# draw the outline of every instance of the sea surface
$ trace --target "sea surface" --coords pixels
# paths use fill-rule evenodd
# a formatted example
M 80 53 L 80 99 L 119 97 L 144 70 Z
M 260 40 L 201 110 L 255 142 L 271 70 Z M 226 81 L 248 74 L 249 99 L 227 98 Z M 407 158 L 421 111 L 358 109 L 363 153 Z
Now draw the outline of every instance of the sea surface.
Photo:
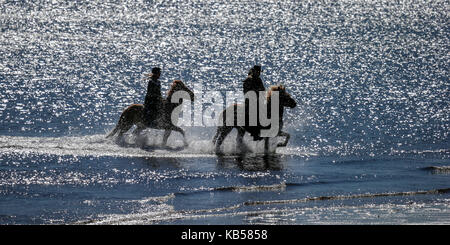
M 0 224 L 450 224 L 450 47 L 450 5 L 448 1 L 403 0 L 343 1 L 93 1 L 0 1 Z M 263 69 L 261 77 L 265 85 L 284 84 L 298 106 L 284 111 L 284 130 L 292 135 L 287 147 L 274 149 L 277 139 L 272 139 L 270 154 L 264 154 L 262 142 L 252 142 L 249 136 L 244 137 L 249 150 L 242 153 L 236 148 L 234 131 L 224 142 L 224 155 L 215 155 L 211 140 L 217 128 L 210 126 L 184 126 L 189 146 L 183 147 L 181 135 L 173 132 L 166 147 L 161 146 L 163 131 L 147 130 L 137 137 L 127 133 L 122 139 L 105 139 L 106 134 L 114 128 L 123 109 L 134 103 L 143 103 L 146 90 L 145 76 L 155 65 L 162 68 L 161 81 L 164 95 L 173 80 L 180 79 L 190 88 L 200 85 L 205 94 L 212 91 L 241 93 L 248 69 L 259 63 Z M 213 104 L 201 101 L 205 109 Z

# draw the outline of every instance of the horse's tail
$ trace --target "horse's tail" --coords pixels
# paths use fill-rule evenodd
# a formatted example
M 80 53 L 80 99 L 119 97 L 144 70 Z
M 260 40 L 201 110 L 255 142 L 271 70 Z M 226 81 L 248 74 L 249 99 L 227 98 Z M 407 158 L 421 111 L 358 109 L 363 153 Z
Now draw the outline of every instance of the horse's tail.
M 108 138 L 109 138 L 115 135 L 119 129 L 119 128 L 120 127 L 116 126 L 113 131 L 112 131 L 105 137 Z
M 131 128 L 133 124 L 135 124 L 139 123 L 139 120 L 142 120 L 142 115 L 138 114 L 140 113 L 142 114 L 143 109 L 143 105 L 139 104 L 133 104 L 123 111 L 116 126 L 106 137 L 107 138 L 114 136 L 120 129 L 121 133 L 122 134 L 130 128 Z M 140 118 L 138 119 L 135 118 Z
M 218 123 L 218 125 L 216 133 L 212 140 L 213 144 L 216 144 L 218 137 L 221 135 L 225 128 L 230 127 L 236 126 L 237 119 L 236 118 L 237 107 L 239 106 L 238 104 L 234 104 L 224 109 L 219 116 Z M 227 125 L 227 110 L 231 110 L 234 112 L 233 116 L 233 120 L 234 124 L 230 125 Z
M 115 135 L 120 129 L 122 124 L 123 124 L 123 119 L 124 121 L 123 115 L 125 113 L 122 113 L 122 115 L 121 115 L 119 120 L 116 126 L 106 137 L 107 138 L 109 138 Z

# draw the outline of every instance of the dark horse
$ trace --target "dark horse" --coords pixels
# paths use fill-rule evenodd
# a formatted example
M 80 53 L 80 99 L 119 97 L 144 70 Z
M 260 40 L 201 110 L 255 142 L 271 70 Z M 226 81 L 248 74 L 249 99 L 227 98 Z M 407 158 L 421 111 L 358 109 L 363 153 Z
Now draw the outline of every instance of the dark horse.
M 213 139 L 213 144 L 215 144 L 216 149 L 216 153 L 220 153 L 220 147 L 223 142 L 225 138 L 235 127 L 238 131 L 237 140 L 237 145 L 240 149 L 243 142 L 243 138 L 246 132 L 251 132 L 256 129 L 258 130 L 265 129 L 265 127 L 259 126 L 260 127 L 250 126 L 239 126 L 237 123 L 237 115 L 238 111 L 244 111 L 244 105 L 234 104 L 223 111 L 221 115 L 222 125 L 218 127 L 217 132 Z M 279 125 L 278 132 L 276 136 L 286 136 L 285 141 L 277 144 L 277 147 L 282 147 L 286 146 L 289 140 L 290 136 L 288 133 L 282 131 L 284 107 L 292 108 L 296 107 L 296 103 L 294 99 L 287 93 L 284 86 L 280 85 L 276 86 L 271 86 L 267 93 L 267 111 L 270 118 L 271 106 L 271 97 L 273 91 L 278 91 L 279 97 Z M 227 110 L 233 110 L 234 120 L 233 126 L 226 125 L 226 118 Z M 269 137 L 261 138 L 265 140 L 265 152 L 268 153 L 269 143 Z M 250 113 L 246 112 L 245 117 L 248 118 Z
M 172 130 L 179 132 L 183 135 L 184 143 L 186 146 L 187 144 L 184 131 L 179 127 L 173 124 L 171 117 L 172 111 L 178 106 L 182 104 L 181 100 L 175 103 L 171 103 L 172 96 L 175 92 L 182 91 L 187 92 L 189 95 L 192 102 L 194 99 L 194 93 L 188 88 L 187 88 L 183 82 L 179 80 L 175 80 L 172 84 L 168 94 L 167 98 L 163 100 L 162 107 L 159 111 L 161 115 L 157 117 L 157 121 L 156 125 L 151 127 L 155 129 L 164 129 L 163 145 L 166 145 L 168 139 L 170 135 Z M 133 133 L 133 134 L 137 135 L 143 130 L 150 127 L 145 123 L 144 116 L 144 105 L 140 104 L 132 104 L 127 108 L 123 111 L 117 124 L 110 134 L 108 134 L 107 138 L 114 136 L 118 131 L 120 137 L 129 130 L 136 124 L 136 128 Z

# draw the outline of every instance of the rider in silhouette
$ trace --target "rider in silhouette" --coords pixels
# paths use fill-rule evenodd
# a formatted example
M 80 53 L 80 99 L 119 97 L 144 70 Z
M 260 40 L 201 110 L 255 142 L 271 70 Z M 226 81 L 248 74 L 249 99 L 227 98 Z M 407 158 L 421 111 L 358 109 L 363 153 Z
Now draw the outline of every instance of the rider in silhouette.
M 157 126 L 157 120 L 156 120 L 162 105 L 161 84 L 159 80 L 158 80 L 161 74 L 161 69 L 157 67 L 153 67 L 151 75 L 150 73 L 148 80 L 147 93 L 145 97 L 144 108 L 144 120 L 147 126 Z
M 259 91 L 265 91 L 264 85 L 260 77 L 261 71 L 261 65 L 256 65 L 249 70 L 248 76 L 243 82 L 243 90 L 244 94 L 250 91 L 254 91 L 256 94 L 256 101 L 252 101 L 257 103 L 256 106 L 257 126 L 252 126 L 250 131 L 255 141 L 257 140 L 261 140 L 260 134 L 259 111 Z M 247 117 L 245 122 L 247 127 L 249 125 L 249 117 L 250 113 L 255 113 L 249 111 L 250 100 L 247 97 L 245 100 L 245 109 Z

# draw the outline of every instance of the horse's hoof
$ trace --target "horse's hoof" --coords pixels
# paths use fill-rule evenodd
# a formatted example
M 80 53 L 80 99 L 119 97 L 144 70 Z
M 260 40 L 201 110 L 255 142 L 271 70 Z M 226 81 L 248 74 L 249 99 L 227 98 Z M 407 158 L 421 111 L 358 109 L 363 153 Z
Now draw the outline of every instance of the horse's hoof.
M 237 152 L 240 153 L 244 153 L 251 152 L 251 150 L 246 144 L 242 143 L 238 145 L 236 149 Z
M 215 150 L 215 154 L 218 155 L 223 155 L 223 153 L 220 148 L 221 147 L 217 147 L 216 145 Z

